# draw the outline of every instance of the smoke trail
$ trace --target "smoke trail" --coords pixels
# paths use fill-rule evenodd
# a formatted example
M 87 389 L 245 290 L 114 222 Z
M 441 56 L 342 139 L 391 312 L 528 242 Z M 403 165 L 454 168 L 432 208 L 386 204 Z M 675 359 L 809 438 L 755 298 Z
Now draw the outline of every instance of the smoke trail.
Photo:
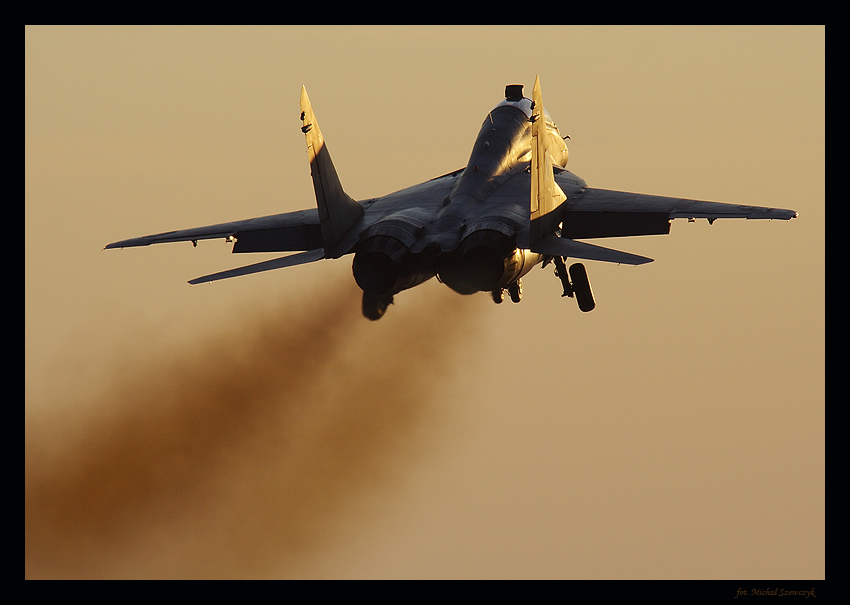
M 41 422 L 30 416 L 26 426 L 25 573 L 27 578 L 124 577 L 258 577 L 332 540 L 359 494 L 392 476 L 393 468 L 415 451 L 433 407 L 431 387 L 450 373 L 450 351 L 467 335 L 473 302 L 442 289 L 421 289 L 394 307 L 381 322 L 367 322 L 359 314 L 359 291 L 348 282 L 309 298 L 316 304 L 284 304 L 280 309 L 252 317 L 230 332 L 209 336 L 185 351 L 160 352 L 157 359 L 137 363 L 89 406 L 95 413 L 76 434 L 56 418 Z

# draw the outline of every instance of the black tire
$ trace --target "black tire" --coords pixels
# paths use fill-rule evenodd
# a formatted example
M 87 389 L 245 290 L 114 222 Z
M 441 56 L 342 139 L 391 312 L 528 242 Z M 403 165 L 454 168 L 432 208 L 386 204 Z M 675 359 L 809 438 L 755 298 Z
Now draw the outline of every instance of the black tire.
M 521 301 L 522 293 L 522 289 L 521 284 L 518 280 L 508 286 L 508 291 L 511 299 L 513 303 L 518 303 Z
M 368 319 L 374 321 L 380 319 L 385 313 L 388 307 L 393 301 L 393 295 L 376 296 L 363 292 L 362 305 L 362 314 Z
M 574 263 L 569 269 L 572 285 L 579 307 L 582 312 L 589 312 L 595 308 L 595 302 L 584 265 L 580 263 Z

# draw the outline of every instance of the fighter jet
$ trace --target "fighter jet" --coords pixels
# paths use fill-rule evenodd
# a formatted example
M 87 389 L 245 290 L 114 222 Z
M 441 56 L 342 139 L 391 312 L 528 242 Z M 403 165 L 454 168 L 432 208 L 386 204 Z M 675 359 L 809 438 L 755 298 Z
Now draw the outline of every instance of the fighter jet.
M 342 187 L 305 88 L 300 91 L 301 130 L 305 134 L 317 208 L 133 238 L 109 244 L 106 248 L 124 248 L 158 243 L 223 238 L 234 243 L 232 252 L 300 252 L 278 258 L 193 279 L 191 285 L 353 254 L 353 277 L 363 292 L 362 312 L 371 321 L 382 317 L 398 292 L 415 287 L 434 277 L 461 295 L 487 291 L 496 303 L 502 303 L 507 292 L 513 302 L 521 301 L 521 280 L 534 266 L 553 264 L 566 296 L 575 298 L 581 311 L 588 312 L 596 307 L 584 264 L 574 263 L 567 270 L 566 259 L 591 260 L 636 265 L 652 262 L 650 258 L 580 241 L 608 237 L 669 234 L 672 219 L 730 218 L 790 220 L 798 215 L 792 210 L 692 200 L 590 188 L 583 179 L 567 170 L 568 150 L 565 139 L 543 105 L 539 75 L 529 98 L 523 96 L 523 84 L 506 85 L 505 97 L 484 119 L 466 167 L 381 197 L 354 201 Z

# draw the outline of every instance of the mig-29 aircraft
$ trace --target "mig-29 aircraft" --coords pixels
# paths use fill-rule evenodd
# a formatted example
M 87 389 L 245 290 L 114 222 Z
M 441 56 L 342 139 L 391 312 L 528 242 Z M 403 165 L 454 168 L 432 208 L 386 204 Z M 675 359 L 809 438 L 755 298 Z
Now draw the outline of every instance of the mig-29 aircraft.
M 110 243 L 106 248 L 138 247 L 156 243 L 222 238 L 234 242 L 233 253 L 295 251 L 299 253 L 193 279 L 190 285 L 353 254 L 353 277 L 363 292 L 362 309 L 364 316 L 375 321 L 383 315 L 396 294 L 435 277 L 461 295 L 488 291 L 496 303 L 502 303 L 506 290 L 514 303 L 521 299 L 521 279 L 537 264 L 553 264 L 563 287 L 563 296 L 575 297 L 582 312 L 593 310 L 595 304 L 584 266 L 579 262 L 566 269 L 566 258 L 640 265 L 653 259 L 576 240 L 623 236 L 669 234 L 671 219 L 722 218 L 771 219 L 790 220 L 798 215 L 792 210 L 700 201 L 589 188 L 583 179 L 565 169 L 569 155 L 565 139 L 543 107 L 539 76 L 535 81 L 531 99 L 523 96 L 523 85 L 507 85 L 504 99 L 485 118 L 466 167 L 386 196 L 357 201 L 346 194 L 337 175 L 304 86 L 300 94 L 302 129 L 306 139 L 317 208 L 158 234 Z

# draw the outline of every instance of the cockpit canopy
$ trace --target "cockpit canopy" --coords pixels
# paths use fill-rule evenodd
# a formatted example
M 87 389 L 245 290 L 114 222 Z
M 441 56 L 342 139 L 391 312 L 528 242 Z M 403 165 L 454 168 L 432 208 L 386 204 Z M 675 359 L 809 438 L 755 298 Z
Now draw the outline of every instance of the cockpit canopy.
M 565 167 L 567 163 L 569 153 L 564 139 L 569 138 L 562 135 L 546 108 L 544 106 L 543 114 L 547 130 L 549 134 L 551 143 L 550 149 L 553 162 L 561 167 Z M 524 113 L 529 120 L 532 115 L 532 111 L 533 103 L 531 99 L 523 96 L 523 85 L 519 84 L 508 84 L 505 89 L 505 99 L 497 105 L 495 109 L 506 106 L 515 107 Z
M 512 106 L 522 110 L 530 119 L 532 111 L 532 100 L 523 96 L 523 84 L 508 84 L 505 89 L 505 99 L 497 105 L 497 107 L 506 106 Z M 551 127 L 557 128 L 552 118 L 544 106 L 543 111 L 545 122 Z

